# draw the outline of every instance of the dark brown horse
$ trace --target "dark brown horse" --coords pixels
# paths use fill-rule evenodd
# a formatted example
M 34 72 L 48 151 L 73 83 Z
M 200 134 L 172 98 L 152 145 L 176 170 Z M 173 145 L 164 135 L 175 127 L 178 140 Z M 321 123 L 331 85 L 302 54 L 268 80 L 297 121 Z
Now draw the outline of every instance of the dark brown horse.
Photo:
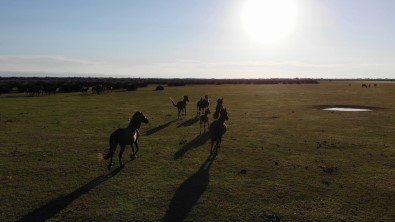
M 200 116 L 200 135 L 201 133 L 202 126 L 203 124 L 204 131 L 205 133 L 206 129 L 206 124 L 209 125 L 208 116 L 211 113 L 209 108 L 208 107 L 205 111 L 205 113 Z
M 199 101 L 197 103 L 197 115 L 204 114 L 206 109 L 209 107 L 209 103 L 208 94 L 207 96 L 206 94 L 204 99 L 201 97 Z
M 209 127 L 209 129 L 211 137 L 211 149 L 210 154 L 213 155 L 217 155 L 218 151 L 219 146 L 220 147 L 222 140 L 222 136 L 226 133 L 227 129 L 226 125 L 225 124 L 225 120 L 227 120 L 229 119 L 227 110 L 225 108 L 220 111 L 220 115 L 218 119 L 213 121 Z M 214 148 L 214 144 L 215 142 L 215 146 Z
M 221 98 L 217 100 L 217 103 L 215 113 L 213 114 L 213 118 L 216 119 L 217 119 L 220 113 L 223 108 L 223 98 Z
M 188 96 L 184 96 L 183 100 L 178 102 L 177 103 L 176 105 L 174 101 L 170 96 L 169 98 L 171 101 L 174 107 L 177 107 L 178 111 L 178 119 L 180 118 L 180 114 L 186 116 L 186 103 L 189 102 Z
M 125 167 L 122 161 L 122 157 L 124 150 L 125 152 L 126 145 L 131 145 L 132 151 L 131 159 L 136 158 L 136 155 L 139 150 L 138 142 L 139 136 L 139 129 L 142 123 L 148 123 L 148 119 L 144 116 L 142 112 L 136 112 L 132 117 L 129 124 L 127 128 L 120 128 L 113 132 L 110 136 L 109 144 L 110 146 L 108 153 L 106 155 L 100 154 L 100 159 L 105 160 L 110 159 L 110 162 L 108 166 L 108 170 L 110 170 L 114 164 L 113 160 L 113 156 L 119 143 L 121 149 L 118 156 L 119 157 L 120 167 Z M 134 150 L 134 146 L 136 147 L 136 151 Z

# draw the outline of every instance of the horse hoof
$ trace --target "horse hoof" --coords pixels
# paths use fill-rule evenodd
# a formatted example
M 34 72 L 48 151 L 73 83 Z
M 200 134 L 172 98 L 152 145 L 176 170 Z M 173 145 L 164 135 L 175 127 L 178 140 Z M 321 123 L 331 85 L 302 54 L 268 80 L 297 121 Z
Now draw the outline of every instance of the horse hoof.
M 132 155 L 129 157 L 133 160 L 137 158 L 137 156 L 136 155 Z
M 120 167 L 120 168 L 124 168 L 125 166 L 125 164 L 121 164 Z

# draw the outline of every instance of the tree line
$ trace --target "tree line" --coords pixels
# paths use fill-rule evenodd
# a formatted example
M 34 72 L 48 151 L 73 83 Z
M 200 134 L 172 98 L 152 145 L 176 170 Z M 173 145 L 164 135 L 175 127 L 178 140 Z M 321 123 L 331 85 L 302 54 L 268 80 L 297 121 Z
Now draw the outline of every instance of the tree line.
M 21 92 L 25 93 L 30 91 L 39 89 L 50 92 L 56 91 L 57 92 L 80 92 L 83 87 L 91 87 L 99 85 L 104 85 L 110 87 L 114 90 L 124 90 L 133 91 L 151 84 L 166 85 L 170 87 L 175 86 L 180 86 L 198 84 L 213 84 L 217 85 L 224 84 L 318 84 L 319 82 L 314 79 L 191 79 L 172 79 L 150 78 L 93 78 L 71 77 L 0 77 L 0 93 Z

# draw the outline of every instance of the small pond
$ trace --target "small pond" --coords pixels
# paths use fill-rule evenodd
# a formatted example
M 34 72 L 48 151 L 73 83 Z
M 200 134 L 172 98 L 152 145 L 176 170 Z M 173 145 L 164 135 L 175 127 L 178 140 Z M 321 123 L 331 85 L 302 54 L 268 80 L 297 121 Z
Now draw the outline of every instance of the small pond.
M 337 107 L 334 107 L 330 108 L 325 108 L 321 110 L 329 111 L 333 111 L 350 112 L 359 112 L 374 111 L 370 109 L 358 108 L 349 108 Z
M 315 106 L 315 108 L 326 111 L 330 111 L 349 112 L 370 112 L 375 110 L 382 109 L 378 107 L 367 106 L 353 105 L 318 105 L 320 106 Z

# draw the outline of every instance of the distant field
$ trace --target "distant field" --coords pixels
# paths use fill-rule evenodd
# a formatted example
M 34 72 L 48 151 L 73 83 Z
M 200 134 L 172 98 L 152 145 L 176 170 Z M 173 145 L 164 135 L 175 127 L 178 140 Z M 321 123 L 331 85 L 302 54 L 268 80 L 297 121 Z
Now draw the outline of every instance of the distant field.
M 380 82 L 377 87 L 362 88 L 360 82 L 346 82 L 326 81 L 319 84 L 281 85 L 189 85 L 182 87 L 165 87 L 165 91 L 155 91 L 156 84 L 133 92 L 117 91 L 101 95 L 84 95 L 80 93 L 60 93 L 53 96 L 27 96 L 17 93 L 0 95 L 0 221 L 38 221 L 48 219 L 52 221 L 175 221 L 276 221 L 395 221 L 395 84 Z M 142 111 L 150 120 L 149 124 L 143 124 L 141 128 L 140 149 L 137 159 L 130 161 L 130 147 L 125 152 L 124 159 L 127 163 L 124 169 L 119 170 L 117 157 L 115 168 L 109 173 L 106 168 L 108 162 L 98 162 L 97 154 L 108 150 L 109 135 L 117 128 L 127 126 L 130 117 L 136 111 Z M 199 136 L 199 125 L 196 118 L 196 102 L 207 93 L 211 101 L 210 108 L 214 111 L 216 98 L 222 97 L 229 112 L 228 130 L 223 139 L 219 154 L 215 160 L 209 158 L 210 143 L 208 135 Z M 338 112 L 322 111 L 316 107 L 324 105 L 353 105 L 376 107 L 373 112 Z M 168 96 L 180 101 L 183 95 L 189 95 L 190 102 L 187 106 L 187 116 L 177 120 L 177 110 L 171 105 Z

